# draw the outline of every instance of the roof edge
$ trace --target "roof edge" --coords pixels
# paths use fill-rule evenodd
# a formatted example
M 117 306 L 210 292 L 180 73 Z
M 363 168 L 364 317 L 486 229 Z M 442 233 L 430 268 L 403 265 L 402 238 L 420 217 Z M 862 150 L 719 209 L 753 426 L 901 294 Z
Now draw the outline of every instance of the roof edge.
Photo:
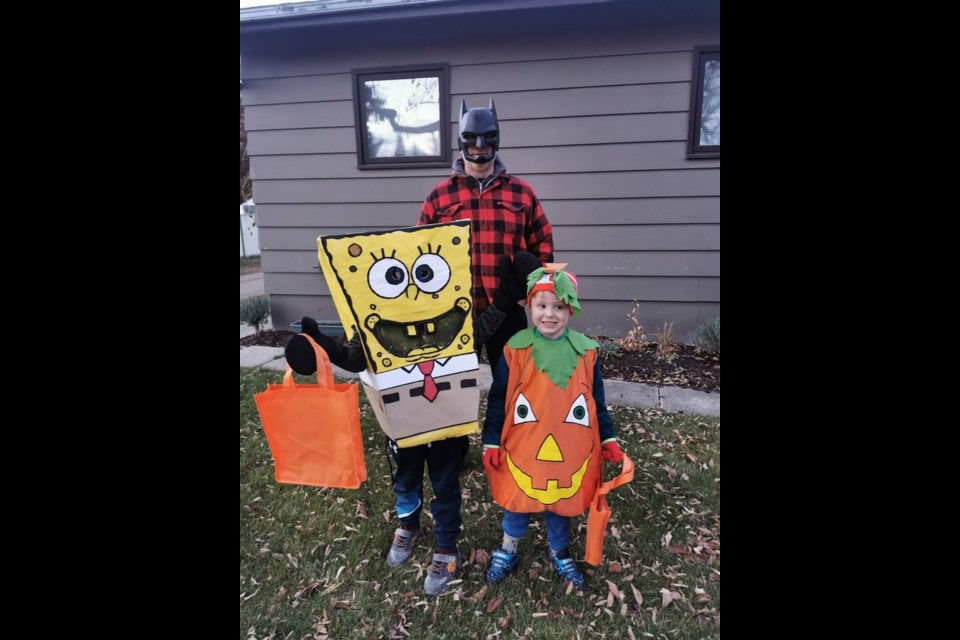
M 295 28 L 331 26 L 349 24 L 386 22 L 392 20 L 450 16 L 498 11 L 508 11 L 610 3 L 618 0 L 368 0 L 329 0 L 323 1 L 255 7 L 240 10 L 240 34 Z

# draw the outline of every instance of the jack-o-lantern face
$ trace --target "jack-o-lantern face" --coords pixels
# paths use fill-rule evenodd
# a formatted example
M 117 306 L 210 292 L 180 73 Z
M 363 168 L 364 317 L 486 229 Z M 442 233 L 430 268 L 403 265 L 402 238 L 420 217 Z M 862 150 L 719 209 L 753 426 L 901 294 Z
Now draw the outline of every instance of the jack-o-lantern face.
M 511 430 L 504 447 L 507 467 L 518 488 L 528 497 L 545 505 L 551 505 L 575 495 L 580 491 L 594 455 L 595 431 L 591 427 L 587 395 L 583 389 L 573 389 L 571 384 L 565 397 L 556 397 L 559 388 L 553 387 L 548 403 L 541 394 L 531 389 L 529 398 L 521 391 L 514 400 L 512 420 L 508 414 L 505 427 Z

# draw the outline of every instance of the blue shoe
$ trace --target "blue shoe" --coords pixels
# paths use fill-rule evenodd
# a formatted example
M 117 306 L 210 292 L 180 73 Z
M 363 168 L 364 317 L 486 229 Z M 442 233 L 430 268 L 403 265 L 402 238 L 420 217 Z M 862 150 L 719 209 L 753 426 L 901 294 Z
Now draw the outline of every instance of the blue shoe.
M 494 551 L 491 557 L 491 563 L 485 572 L 485 579 L 488 584 L 496 584 L 500 582 L 519 565 L 519 554 L 516 552 L 511 553 L 506 551 L 501 548 Z
M 585 580 L 583 575 L 578 570 L 573 559 L 569 557 L 561 559 L 557 557 L 551 551 L 550 558 L 554 568 L 563 580 L 571 582 L 577 591 L 584 591 Z
M 445 591 L 449 583 L 455 579 L 462 561 L 461 555 L 458 551 L 455 555 L 448 554 L 434 553 L 431 565 L 426 577 L 424 585 L 424 589 L 425 593 L 432 596 L 441 594 Z

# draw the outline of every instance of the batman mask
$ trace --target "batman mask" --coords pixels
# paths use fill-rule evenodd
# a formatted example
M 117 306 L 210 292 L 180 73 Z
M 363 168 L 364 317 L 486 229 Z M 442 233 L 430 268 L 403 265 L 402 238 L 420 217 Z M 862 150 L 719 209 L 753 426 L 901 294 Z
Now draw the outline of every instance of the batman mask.
M 488 109 L 478 108 L 466 109 L 465 101 L 461 101 L 461 111 L 459 123 L 459 129 L 458 146 L 467 161 L 479 164 L 485 164 L 494 159 L 499 146 L 499 127 L 494 103 L 491 97 Z M 487 155 L 469 155 L 469 147 L 486 148 L 493 150 Z

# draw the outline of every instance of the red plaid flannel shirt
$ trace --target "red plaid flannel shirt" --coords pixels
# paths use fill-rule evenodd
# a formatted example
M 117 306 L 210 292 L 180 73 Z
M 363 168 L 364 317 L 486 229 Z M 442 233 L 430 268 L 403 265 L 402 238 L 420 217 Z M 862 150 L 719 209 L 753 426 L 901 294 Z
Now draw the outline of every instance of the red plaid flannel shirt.
M 475 312 L 478 316 L 491 303 L 498 284 L 495 270 L 500 257 L 524 250 L 538 256 L 541 262 L 553 262 L 552 228 L 532 187 L 527 182 L 501 171 L 481 193 L 476 178 L 456 173 L 435 187 L 424 202 L 418 226 L 467 219 L 472 220 L 472 274 Z

